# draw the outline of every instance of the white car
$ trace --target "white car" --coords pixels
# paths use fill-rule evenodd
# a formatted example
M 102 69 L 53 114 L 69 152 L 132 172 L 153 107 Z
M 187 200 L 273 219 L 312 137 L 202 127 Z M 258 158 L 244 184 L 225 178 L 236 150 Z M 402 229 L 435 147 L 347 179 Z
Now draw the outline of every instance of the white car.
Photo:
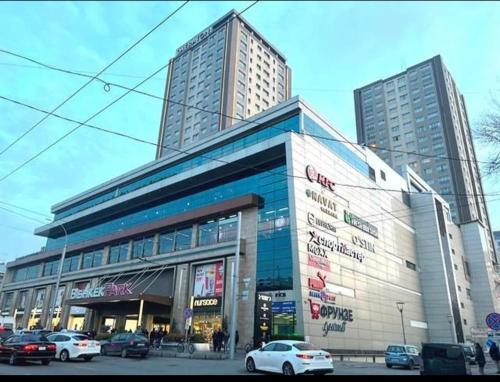
M 247 371 L 254 372 L 258 370 L 272 372 L 281 373 L 286 375 L 303 374 L 325 374 L 334 372 L 333 360 L 329 352 L 319 349 L 310 343 L 302 341 L 283 340 L 281 341 L 272 341 L 259 349 L 251 351 L 246 355 L 245 364 Z
M 83 358 L 85 361 L 89 361 L 95 356 L 100 355 L 100 343 L 94 340 L 90 340 L 87 336 L 79 334 L 67 333 L 55 333 L 47 336 L 48 340 L 56 344 L 56 351 L 55 358 L 65 362 L 71 359 Z

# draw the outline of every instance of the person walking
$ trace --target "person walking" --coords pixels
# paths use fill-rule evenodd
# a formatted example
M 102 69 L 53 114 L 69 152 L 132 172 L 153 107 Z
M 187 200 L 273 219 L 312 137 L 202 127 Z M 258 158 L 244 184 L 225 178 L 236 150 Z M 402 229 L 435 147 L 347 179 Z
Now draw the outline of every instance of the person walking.
M 485 356 L 482 348 L 480 344 L 476 342 L 475 345 L 475 358 L 478 365 L 480 375 L 484 375 L 484 369 L 486 361 L 485 360 Z
M 237 329 L 235 332 L 235 352 L 237 351 L 237 347 L 239 340 L 239 334 Z
M 149 335 L 150 345 L 150 347 L 154 347 L 156 336 L 157 335 L 156 328 L 153 328 Z
M 489 354 L 492 359 L 494 362 L 497 368 L 497 374 L 500 374 L 500 352 L 498 347 L 496 343 L 494 341 L 489 350 Z
M 219 353 L 222 349 L 222 346 L 224 338 L 224 336 L 223 332 L 221 328 L 220 327 L 217 333 L 217 350 Z
M 227 352 L 229 347 L 229 341 L 230 335 L 227 329 L 225 329 L 223 333 L 224 343 L 224 352 Z
M 217 352 L 217 338 L 218 334 L 217 329 L 214 328 L 212 335 L 213 351 L 216 352 Z

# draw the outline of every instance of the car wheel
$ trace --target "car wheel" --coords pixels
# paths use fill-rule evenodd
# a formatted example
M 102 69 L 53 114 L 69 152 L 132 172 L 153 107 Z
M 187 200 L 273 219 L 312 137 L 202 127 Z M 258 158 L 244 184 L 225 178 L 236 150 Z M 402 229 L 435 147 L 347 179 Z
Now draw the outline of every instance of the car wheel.
M 414 364 L 413 360 L 410 360 L 408 365 L 408 369 L 411 370 L 415 369 L 414 368 Z
M 250 357 L 249 357 L 246 362 L 246 368 L 248 372 L 253 373 L 256 371 L 254 360 Z
M 146 358 L 147 354 L 145 352 L 144 354 L 140 354 L 141 359 L 142 358 Z
M 106 356 L 107 354 L 106 348 L 103 346 L 101 348 L 100 354 L 101 352 L 101 355 Z
M 9 358 L 9 365 L 16 365 L 17 363 L 17 358 L 15 354 L 16 353 L 12 353 Z
M 68 361 L 70 357 L 69 356 L 69 352 L 66 350 L 62 350 L 59 356 L 61 362 L 66 362 Z
M 184 344 L 180 343 L 177 347 L 178 354 L 179 353 L 184 353 Z
M 91 361 L 93 357 L 91 356 L 89 357 L 85 357 L 83 358 L 85 362 L 87 362 Z
M 124 348 L 121 352 L 121 357 L 123 358 L 127 358 L 128 354 L 127 355 L 127 350 L 125 349 Z
M 290 376 L 295 374 L 293 367 L 289 362 L 285 362 L 283 365 L 282 370 L 284 375 L 288 375 Z
M 44 359 L 46 360 L 42 360 L 41 363 L 43 365 L 49 365 L 51 361 L 50 359 Z
M 195 348 L 193 344 L 189 344 L 188 346 L 188 350 L 189 354 L 193 354 L 195 352 Z
M 386 364 L 387 369 L 388 368 L 392 368 L 393 365 L 391 364 Z

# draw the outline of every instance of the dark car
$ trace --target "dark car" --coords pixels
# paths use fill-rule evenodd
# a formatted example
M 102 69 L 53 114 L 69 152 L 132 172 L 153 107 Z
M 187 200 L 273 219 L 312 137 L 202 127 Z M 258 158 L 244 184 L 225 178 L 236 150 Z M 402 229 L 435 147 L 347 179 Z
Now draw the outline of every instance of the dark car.
M 423 364 L 420 373 L 422 375 L 471 375 L 471 369 L 464 350 L 464 346 L 459 344 L 439 343 L 424 343 L 422 347 L 422 356 Z
M 402 366 L 411 370 L 415 367 L 420 366 L 422 362 L 420 354 L 416 346 L 410 345 L 389 345 L 385 353 L 385 363 L 388 368 L 392 368 L 394 366 Z
M 475 351 L 474 347 L 470 345 L 464 344 L 463 347 L 464 347 L 464 351 L 466 358 L 470 365 L 474 365 L 476 364 Z
M 40 361 L 44 365 L 48 365 L 52 359 L 54 359 L 56 351 L 56 345 L 48 341 L 48 339 L 42 335 L 29 334 L 25 335 L 14 335 L 3 341 L 0 345 L 0 360 L 8 360 L 10 365 L 14 365 L 21 360 Z
M 2 327 L 0 327 L 0 341 L 4 340 L 8 338 L 14 334 L 13 330 L 8 328 Z
M 128 357 L 130 355 L 138 355 L 142 357 L 146 357 L 149 351 L 149 340 L 145 337 L 141 335 L 133 333 L 121 333 L 114 336 L 107 342 L 101 342 L 101 355 L 119 355 L 124 358 Z

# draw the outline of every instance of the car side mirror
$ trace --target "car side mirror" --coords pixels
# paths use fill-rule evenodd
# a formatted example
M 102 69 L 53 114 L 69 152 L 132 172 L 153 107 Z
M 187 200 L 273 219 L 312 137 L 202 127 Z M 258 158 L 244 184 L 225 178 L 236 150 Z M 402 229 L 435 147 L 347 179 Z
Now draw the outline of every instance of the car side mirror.
M 264 351 L 264 349 L 262 346 L 260 349 L 259 347 L 259 351 L 262 351 L 260 352 Z

